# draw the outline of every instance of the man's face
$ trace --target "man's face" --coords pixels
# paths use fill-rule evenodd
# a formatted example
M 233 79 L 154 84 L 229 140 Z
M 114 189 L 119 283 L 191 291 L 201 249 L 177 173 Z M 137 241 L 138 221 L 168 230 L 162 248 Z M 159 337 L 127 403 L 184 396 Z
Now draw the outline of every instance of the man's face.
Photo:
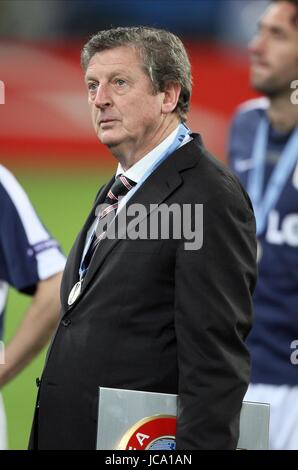
M 266 11 L 259 23 L 258 32 L 250 44 L 249 49 L 251 56 L 251 81 L 254 88 L 268 96 L 272 96 L 290 92 L 290 83 L 294 80 L 298 79 L 298 26 L 294 24 L 292 20 L 296 11 L 295 6 L 285 1 L 270 6 Z
M 164 93 L 153 94 L 152 83 L 142 68 L 141 60 L 133 47 L 122 46 L 96 53 L 91 59 L 87 69 L 85 78 L 88 90 L 88 99 L 95 131 L 101 142 L 116 152 L 123 152 L 127 155 L 145 154 L 155 134 L 163 122 L 162 105 Z

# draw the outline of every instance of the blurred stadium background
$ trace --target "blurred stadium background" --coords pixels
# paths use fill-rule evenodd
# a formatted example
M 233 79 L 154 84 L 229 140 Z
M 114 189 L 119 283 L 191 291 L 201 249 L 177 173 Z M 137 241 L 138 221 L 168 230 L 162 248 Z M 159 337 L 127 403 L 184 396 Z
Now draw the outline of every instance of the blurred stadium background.
M 189 125 L 195 131 L 202 133 L 206 145 L 219 159 L 225 160 L 225 144 L 231 117 L 238 103 L 254 96 L 249 87 L 248 72 L 248 59 L 245 47 L 255 28 L 255 21 L 268 2 L 261 0 L 52 0 L 0 0 L 0 80 L 4 83 L 5 103 L 0 106 L 0 162 L 13 171 L 26 189 L 43 221 L 60 242 L 67 254 L 82 224 L 99 186 L 112 174 L 115 163 L 93 134 L 79 61 L 81 47 L 91 34 L 101 29 L 121 25 L 151 25 L 170 29 L 184 39 L 193 65 L 194 86 Z M 26 449 L 30 429 L 36 392 L 35 379 L 40 375 L 44 359 L 43 353 L 21 374 L 3 389 L 8 419 L 10 449 Z M 11 291 L 7 310 L 5 342 L 12 336 L 30 299 Z

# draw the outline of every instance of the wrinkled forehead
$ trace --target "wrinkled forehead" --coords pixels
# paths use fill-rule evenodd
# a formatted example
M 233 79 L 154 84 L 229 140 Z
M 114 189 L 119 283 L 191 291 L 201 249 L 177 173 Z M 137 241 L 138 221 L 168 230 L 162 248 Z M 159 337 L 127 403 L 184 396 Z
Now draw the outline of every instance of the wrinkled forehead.
M 131 66 L 129 67 L 142 66 L 143 63 L 140 52 L 134 45 L 123 45 L 110 48 L 106 48 L 94 53 L 90 59 L 86 71 L 93 68 L 97 66 L 107 67 L 112 66 Z
M 269 5 L 261 17 L 258 23 L 260 27 L 279 28 L 295 34 L 296 32 L 298 35 L 298 17 L 297 19 L 298 12 L 298 8 L 294 5 L 286 1 L 282 1 Z

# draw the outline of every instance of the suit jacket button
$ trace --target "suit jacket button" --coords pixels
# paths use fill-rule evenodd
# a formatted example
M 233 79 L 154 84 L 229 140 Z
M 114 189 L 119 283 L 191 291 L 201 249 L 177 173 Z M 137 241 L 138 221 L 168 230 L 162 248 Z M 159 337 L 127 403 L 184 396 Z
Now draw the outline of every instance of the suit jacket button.
M 37 376 L 36 381 L 36 385 L 39 389 L 40 383 L 41 382 L 39 378 Z
M 62 325 L 65 327 L 67 327 L 71 324 L 71 320 L 69 319 L 63 319 L 62 321 Z

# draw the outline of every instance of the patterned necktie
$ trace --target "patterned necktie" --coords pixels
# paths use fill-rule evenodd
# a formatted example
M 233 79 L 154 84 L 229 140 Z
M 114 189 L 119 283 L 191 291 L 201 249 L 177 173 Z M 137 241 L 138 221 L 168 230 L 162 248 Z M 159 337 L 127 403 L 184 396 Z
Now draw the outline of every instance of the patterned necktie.
M 105 208 L 99 213 L 98 217 L 101 222 L 112 212 L 116 213 L 118 206 L 119 202 L 119 198 L 124 197 L 136 184 L 136 183 L 123 175 L 118 175 L 115 180 L 113 184 L 108 192 L 103 204 L 105 205 Z M 81 268 L 83 272 L 82 278 L 85 276 L 90 263 L 92 257 L 99 242 L 103 239 L 106 232 L 104 231 L 100 234 L 98 234 L 98 230 L 94 230 L 88 250 L 83 260 Z

